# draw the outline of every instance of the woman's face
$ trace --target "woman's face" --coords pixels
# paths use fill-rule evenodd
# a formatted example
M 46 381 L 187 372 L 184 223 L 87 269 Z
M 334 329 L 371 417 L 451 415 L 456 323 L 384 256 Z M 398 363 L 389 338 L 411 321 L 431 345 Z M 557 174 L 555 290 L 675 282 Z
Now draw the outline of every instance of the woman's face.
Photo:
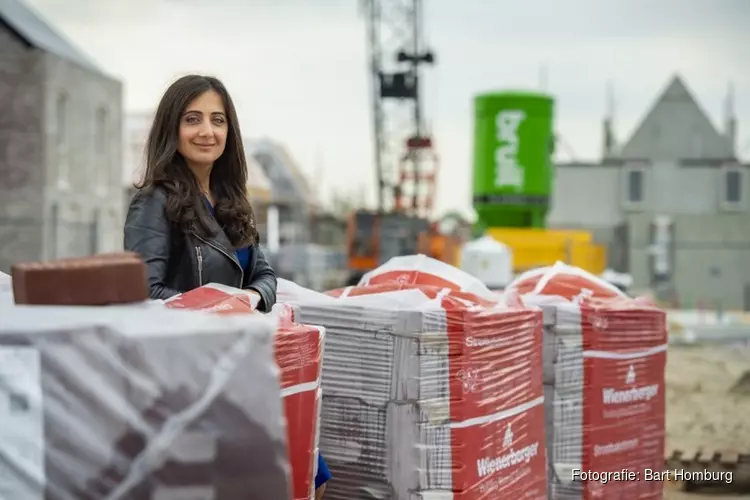
M 199 96 L 188 104 L 181 118 L 179 130 L 179 140 L 178 151 L 185 159 L 191 168 L 200 167 L 210 167 L 221 155 L 224 151 L 228 132 L 228 121 L 221 96 L 213 90 L 209 90 Z

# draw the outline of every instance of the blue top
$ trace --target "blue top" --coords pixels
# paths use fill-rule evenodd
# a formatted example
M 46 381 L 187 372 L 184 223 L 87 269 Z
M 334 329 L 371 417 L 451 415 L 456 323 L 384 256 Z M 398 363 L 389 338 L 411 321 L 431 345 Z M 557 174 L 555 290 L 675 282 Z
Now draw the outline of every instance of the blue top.
M 318 453 L 318 465 L 317 474 L 315 478 L 315 488 L 316 490 L 326 483 L 332 476 L 328 468 L 326 463 L 323 458 L 322 454 Z
M 250 249 L 246 247 L 247 248 L 236 249 L 235 254 L 243 270 L 243 271 L 247 271 L 247 267 L 249 263 L 250 259 Z M 206 205 L 210 212 L 212 216 L 215 215 L 213 207 L 208 199 L 204 197 Z

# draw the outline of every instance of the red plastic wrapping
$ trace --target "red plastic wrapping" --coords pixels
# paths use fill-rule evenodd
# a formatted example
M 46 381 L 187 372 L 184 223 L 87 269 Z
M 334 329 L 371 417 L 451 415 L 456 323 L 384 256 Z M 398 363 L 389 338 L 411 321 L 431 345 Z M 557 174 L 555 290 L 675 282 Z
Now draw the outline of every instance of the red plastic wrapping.
M 325 292 L 326 295 L 342 298 L 393 292 L 401 290 L 417 289 L 424 293 L 428 298 L 433 299 L 449 295 L 454 298 L 469 304 L 477 305 L 485 307 L 492 307 L 497 304 L 497 300 L 490 301 L 482 298 L 472 293 L 456 290 L 452 288 L 435 285 L 421 284 L 417 285 L 413 284 L 396 282 L 386 282 L 381 284 L 362 286 L 351 286 L 332 290 Z
M 244 290 L 217 284 L 207 284 L 197 289 L 172 297 L 164 302 L 168 308 L 178 309 L 199 310 L 205 312 L 220 314 L 239 314 L 257 313 L 256 308 L 259 298 L 253 293 Z
M 322 328 L 294 323 L 290 309 L 279 304 L 272 312 L 278 322 L 278 328 L 274 338 L 276 362 L 280 370 L 282 393 L 287 424 L 287 434 L 292 475 L 293 500 L 309 500 L 314 494 L 314 476 L 317 463 L 317 451 L 319 432 L 320 382 L 321 376 L 324 332 Z M 251 302 L 255 296 L 242 290 L 220 285 L 211 284 L 177 296 L 165 302 L 166 307 L 193 309 L 220 314 L 259 314 Z M 248 390 L 253 385 L 249 381 Z
M 414 285 L 419 286 L 424 285 L 470 293 L 487 301 L 496 302 L 497 297 L 477 278 L 444 262 L 420 254 L 414 255 L 395 257 L 371 272 L 365 274 L 357 286 L 366 286 L 388 284 Z
M 280 279 L 279 295 L 294 305 L 298 322 L 323 325 L 326 330 L 326 359 L 323 369 L 323 399 L 320 446 L 333 475 L 326 492 L 326 500 L 350 500 L 356 498 L 449 498 L 465 500 L 546 499 L 546 476 L 542 374 L 542 311 L 480 306 L 487 301 L 455 286 L 407 284 L 401 281 L 332 292 L 340 298 L 315 293 Z
M 545 319 L 545 349 L 544 364 L 546 420 L 548 428 L 551 499 L 628 498 L 661 499 L 663 484 L 659 481 L 645 481 L 643 475 L 645 470 L 661 471 L 663 467 L 665 428 L 665 370 L 668 339 L 666 314 L 645 300 L 633 299 L 601 280 L 578 269 L 560 264 L 523 275 L 509 286 L 507 300 L 527 306 L 542 306 Z M 640 474 L 627 477 L 610 475 L 624 470 Z M 594 472 L 600 475 L 587 480 L 579 472 Z M 610 482 L 600 481 L 609 476 Z
M 279 327 L 275 341 L 275 356 L 281 372 L 282 395 L 284 401 L 291 462 L 292 466 L 294 500 L 304 500 L 314 497 L 314 479 L 317 464 L 319 432 L 319 417 L 321 398 L 321 384 L 324 331 L 321 327 L 297 324 L 292 321 L 291 311 L 283 306 L 273 308 L 279 319 Z

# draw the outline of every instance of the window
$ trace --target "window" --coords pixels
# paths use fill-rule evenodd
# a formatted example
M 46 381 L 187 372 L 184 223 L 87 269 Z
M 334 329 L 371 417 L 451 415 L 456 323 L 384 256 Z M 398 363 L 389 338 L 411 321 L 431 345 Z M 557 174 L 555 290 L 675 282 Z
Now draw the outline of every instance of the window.
M 97 254 L 100 250 L 100 245 L 101 213 L 99 209 L 96 209 L 92 215 L 92 219 L 90 224 L 89 243 L 89 254 Z
M 62 94 L 58 96 L 56 103 L 55 131 L 56 145 L 56 154 L 57 176 L 59 183 L 64 184 L 69 183 L 69 157 L 68 100 L 66 95 Z
M 741 190 L 742 178 L 740 170 L 730 170 L 724 173 L 725 189 L 725 202 L 728 204 L 738 204 L 742 202 L 742 188 Z
M 643 171 L 639 170 L 630 170 L 627 175 L 627 201 L 631 203 L 639 203 L 643 201 Z
M 727 211 L 742 211 L 746 209 L 745 178 L 745 168 L 735 162 L 725 164 L 722 168 L 718 177 L 719 199 L 719 204 L 721 209 Z
M 54 203 L 50 208 L 50 214 L 48 226 L 48 235 L 47 250 L 46 254 L 48 259 L 56 259 L 58 256 L 58 249 L 59 243 L 58 239 L 59 233 L 59 207 L 57 203 Z
M 101 107 L 96 113 L 94 137 L 95 157 L 94 166 L 96 175 L 97 187 L 102 190 L 106 190 L 109 180 L 109 171 L 110 167 L 109 163 L 108 144 L 107 142 L 109 133 L 108 128 L 107 111 Z

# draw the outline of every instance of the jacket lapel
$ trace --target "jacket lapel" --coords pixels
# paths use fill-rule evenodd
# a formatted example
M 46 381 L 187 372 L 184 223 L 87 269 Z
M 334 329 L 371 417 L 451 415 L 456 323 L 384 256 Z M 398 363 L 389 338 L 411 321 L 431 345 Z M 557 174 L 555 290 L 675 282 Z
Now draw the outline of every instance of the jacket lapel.
M 209 224 L 211 229 L 215 236 L 209 240 L 215 245 L 230 259 L 239 267 L 241 266 L 231 243 L 223 230 L 214 217 L 209 217 Z

